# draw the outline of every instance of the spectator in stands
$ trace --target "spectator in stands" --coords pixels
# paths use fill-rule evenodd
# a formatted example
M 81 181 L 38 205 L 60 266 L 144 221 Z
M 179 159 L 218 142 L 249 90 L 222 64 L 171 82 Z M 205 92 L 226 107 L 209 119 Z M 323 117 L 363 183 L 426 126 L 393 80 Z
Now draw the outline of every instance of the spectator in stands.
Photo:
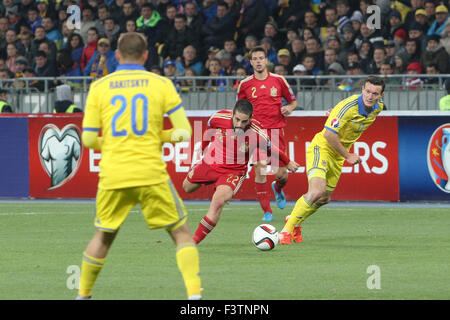
M 20 34 L 20 41 L 23 47 L 23 51 L 22 54 L 28 61 L 32 61 L 33 58 L 31 50 L 32 35 L 30 31 L 25 31 Z
M 369 64 L 372 58 L 373 52 L 373 48 L 372 43 L 368 40 L 364 40 L 361 45 L 360 49 L 359 50 L 359 56 L 361 65 L 364 73 L 367 74 Z
M 111 50 L 113 50 L 114 51 L 117 47 L 117 43 L 120 33 L 120 27 L 115 21 L 112 17 L 109 17 L 105 19 L 104 28 L 105 32 L 104 33 L 104 37 L 108 39 L 110 41 L 111 45 Z
M 235 32 L 236 17 L 228 11 L 228 5 L 224 2 L 219 2 L 217 6 L 217 13 L 209 22 L 204 24 L 201 28 L 201 35 L 202 33 L 204 47 L 208 47 L 213 46 L 219 47 L 223 44 L 226 39 L 231 39 Z
M 380 72 L 381 67 L 384 62 L 385 62 L 386 58 L 386 52 L 383 46 L 378 46 L 374 48 L 373 53 L 372 59 L 369 63 L 368 67 L 367 68 L 367 74 L 371 74 L 378 75 Z
M 405 44 L 405 50 L 408 55 L 407 65 L 408 65 L 413 62 L 419 62 L 420 60 L 421 55 L 420 48 L 420 42 L 416 39 L 407 39 L 406 43 Z
M 303 76 L 307 75 L 307 71 L 305 67 L 301 64 L 297 64 L 293 69 L 292 72 L 294 76 Z M 295 79 L 295 84 L 303 85 L 303 79 Z
M 277 24 L 273 21 L 267 21 L 264 28 L 264 32 L 263 36 L 271 39 L 272 41 L 272 46 L 275 50 L 279 50 L 285 47 L 287 39 L 286 38 L 283 33 L 279 31 Z
M 320 34 L 320 27 L 318 23 L 318 18 L 316 14 L 311 9 L 304 11 L 304 22 L 303 26 L 306 28 L 308 28 L 313 31 L 316 36 L 319 36 Z
M 97 13 L 97 17 L 98 17 L 95 21 L 95 27 L 99 32 L 100 34 L 104 34 L 105 30 L 104 28 L 105 20 L 105 19 L 110 17 L 110 14 L 108 8 L 105 4 L 101 4 L 98 6 Z
M 74 96 L 72 92 L 72 88 L 67 84 L 63 84 L 56 87 L 56 99 L 54 108 L 52 113 L 78 113 L 84 111 L 80 107 L 74 104 Z
M 95 27 L 96 23 L 95 19 L 95 15 L 94 11 L 92 7 L 88 5 L 84 5 L 86 6 L 83 6 L 82 11 L 81 28 L 79 33 L 80 33 L 82 37 L 84 42 L 87 43 L 89 42 L 88 37 L 88 32 L 91 28 Z
M 111 50 L 111 45 L 109 40 L 105 38 L 101 38 L 97 44 L 97 49 L 84 70 L 84 76 L 91 76 L 98 79 L 111 73 L 114 72 L 118 64 L 115 56 L 115 52 Z
M 420 77 L 409 77 L 405 79 L 404 88 L 410 90 L 414 90 L 418 88 L 418 87 L 422 87 L 423 81 Z M 406 69 L 406 73 L 410 75 L 422 74 L 422 68 L 419 62 L 413 62 L 408 65 Z
M 302 29 L 301 33 L 301 37 L 305 43 L 308 39 L 312 38 L 316 38 L 317 36 L 314 31 L 313 29 L 306 27 Z
M 54 6 L 50 6 L 48 0 L 36 0 L 35 2 L 41 18 L 48 17 L 49 17 L 55 21 L 56 21 L 57 17 L 56 11 L 54 10 Z
M 341 40 L 341 53 L 342 55 L 346 55 L 349 51 L 351 51 L 355 50 L 355 40 L 357 35 L 354 30 L 351 26 L 344 26 L 343 31 L 344 35 Z
M 238 38 L 237 43 L 238 47 L 243 47 L 245 40 L 248 35 L 252 35 L 258 38 L 261 38 L 268 15 L 266 7 L 263 0 L 242 0 L 242 9 L 236 25 L 237 26 Z
M 35 5 L 33 0 L 21 0 L 20 3 L 17 4 L 18 8 L 18 12 L 21 14 L 23 18 L 27 19 L 28 17 L 28 10 Z
M 44 81 L 32 80 L 31 82 L 31 79 L 28 83 L 28 91 L 33 91 L 30 89 L 35 89 L 41 92 L 44 91 L 45 87 L 45 85 Z M 26 68 L 24 71 L 24 78 L 34 78 L 38 77 L 37 73 L 36 72 L 33 68 L 29 67 L 31 68 Z M 21 87 L 26 88 L 25 84 Z
M 427 13 L 425 9 L 417 9 L 414 15 L 414 22 L 416 22 L 420 24 L 423 28 L 424 32 L 429 29 L 430 24 L 428 21 Z
M 16 60 L 22 56 L 19 55 L 16 43 L 12 42 L 7 44 L 7 52 L 6 63 L 5 61 L 6 66 L 12 73 L 16 74 L 17 71 L 16 66 Z
M 209 48 L 207 53 L 207 57 L 204 63 L 204 68 L 208 69 L 209 67 L 209 61 L 216 57 L 216 54 L 220 51 L 218 47 L 213 46 Z
M 287 29 L 286 34 L 286 36 L 287 40 L 286 45 L 290 47 L 291 44 L 293 40 L 299 39 L 299 35 L 297 31 L 298 30 L 292 29 Z
M 446 6 L 441 4 L 442 5 L 437 6 L 435 10 L 435 21 L 433 22 L 428 30 L 427 35 L 440 35 L 441 33 L 445 28 L 446 23 L 448 18 L 448 10 Z
M 190 67 L 199 75 L 202 74 L 203 68 L 203 64 L 199 57 L 197 55 L 197 50 L 194 46 L 190 45 L 187 45 L 183 50 L 182 58 L 175 62 L 180 75 L 184 75 L 184 72 L 185 68 Z
M 324 70 L 323 64 L 324 58 L 324 52 L 321 46 L 320 41 L 318 38 L 311 38 L 305 41 L 306 52 L 307 54 L 311 54 L 315 56 L 316 65 L 320 70 Z
M 176 66 L 175 61 L 171 60 L 165 60 L 163 64 L 163 75 L 167 77 L 175 77 L 176 75 L 177 70 Z M 174 83 L 175 85 L 175 82 Z
M 162 30 L 165 28 L 165 24 L 159 12 L 155 10 L 152 4 L 148 3 L 144 3 L 140 8 L 140 17 L 136 20 L 136 24 L 138 31 L 142 31 L 146 36 L 148 40 L 148 45 L 162 44 L 163 40 L 168 34 L 162 34 Z
M 217 1 L 215 0 L 203 0 L 202 5 L 202 11 L 204 18 L 205 16 L 205 21 L 206 23 L 210 21 L 215 14 L 217 9 Z
M 404 20 L 404 24 L 407 26 L 410 26 L 415 20 L 415 15 L 416 11 L 422 9 L 423 11 L 424 0 L 411 0 L 410 3 L 411 7 L 411 11 L 409 11 L 406 15 Z
M 291 42 L 290 47 L 291 61 L 293 65 L 301 64 L 302 59 L 304 54 L 306 53 L 306 49 L 303 40 L 299 39 L 295 39 Z
M 42 51 L 37 51 L 36 55 L 35 56 L 35 68 L 36 76 L 39 77 L 54 77 L 57 75 L 56 72 L 56 66 L 51 62 L 50 62 L 46 53 Z M 47 82 L 49 83 L 49 87 L 51 86 L 51 82 Z
M 124 28 L 123 32 L 137 32 L 137 28 L 135 19 L 127 19 L 125 23 L 125 30 Z
M 4 42 L 0 44 L 0 56 L 6 57 L 7 55 L 6 48 L 7 50 L 7 46 L 9 43 L 13 43 L 16 45 L 19 55 L 23 55 L 25 51 L 23 46 L 19 39 L 17 38 L 17 34 L 15 30 L 13 29 L 8 29 L 5 36 L 5 40 Z
M 266 52 L 267 57 L 269 61 L 270 62 L 275 65 L 277 64 L 277 53 L 272 47 L 272 39 L 269 37 L 265 37 L 260 41 L 260 45 Z
M 60 50 L 62 47 L 62 42 L 63 38 L 62 35 L 55 24 L 51 17 L 47 16 L 42 18 L 42 25 L 46 32 L 46 38 L 54 43 L 57 50 Z
M 42 18 L 40 17 L 38 9 L 35 7 L 30 7 L 28 10 L 28 21 L 27 21 L 31 29 L 31 31 L 34 35 L 35 29 L 36 27 L 41 26 L 41 24 Z
M 315 56 L 311 54 L 305 54 L 303 58 L 302 63 L 305 67 L 307 71 L 307 75 L 319 75 L 323 74 L 323 72 L 317 65 Z
M 450 18 L 448 21 L 447 19 L 446 27 L 442 33 L 441 34 L 440 44 L 444 47 L 449 55 L 450 55 Z
M 427 47 L 422 53 L 420 58 L 420 62 L 423 68 L 430 65 L 436 65 L 440 73 L 446 73 L 450 72 L 449 63 L 450 56 L 444 48 L 440 44 L 440 36 L 434 34 L 429 36 L 428 35 Z
M 81 69 L 84 71 L 85 68 L 97 49 L 97 47 L 99 36 L 98 30 L 94 27 L 92 27 L 88 30 L 87 35 L 87 42 L 85 47 L 82 52 L 81 61 Z
M 426 88 L 431 89 L 437 89 L 439 85 L 439 78 L 437 77 L 424 77 L 424 84 Z M 426 66 L 426 72 L 424 72 L 428 75 L 438 75 L 441 73 L 440 72 L 437 65 L 433 63 Z
M 440 110 L 449 110 L 450 112 L 450 79 L 447 79 L 444 83 L 444 87 L 446 91 L 446 96 L 442 97 L 439 104 Z
M 277 23 L 280 29 L 287 29 L 291 28 L 294 29 L 298 29 L 301 24 L 303 14 L 306 10 L 310 9 L 310 5 L 309 1 L 297 1 L 279 0 L 276 4 L 274 11 L 268 13 L 272 15 Z
M 385 61 L 390 64 L 393 65 L 394 63 L 394 59 L 395 53 L 397 50 L 395 41 L 391 40 L 387 40 L 385 45 L 386 57 Z
M 435 12 L 436 8 L 435 1 L 433 0 L 425 0 L 424 6 L 425 12 L 426 10 L 427 21 L 430 26 L 435 19 Z
M 335 62 L 339 61 L 338 60 L 338 56 L 336 50 L 331 48 L 326 48 L 324 54 L 324 66 L 325 70 L 328 70 L 329 66 Z
M 240 63 L 240 62 L 243 58 L 242 54 L 242 50 L 240 50 L 237 46 L 236 42 L 233 38 L 229 38 L 224 40 L 223 48 L 233 56 L 234 60 L 235 60 Z
M 0 88 L 0 113 L 13 113 L 13 110 L 11 106 L 8 102 L 7 90 Z
M 215 58 L 210 61 L 207 76 L 216 78 L 214 79 L 209 79 L 207 82 L 207 87 L 210 88 L 221 91 L 225 89 L 227 83 L 225 79 L 221 79 L 220 77 L 225 76 L 225 72 L 221 69 L 221 65 L 219 59 Z
M 35 29 L 34 38 L 31 43 L 31 51 L 34 57 L 36 53 L 39 49 L 39 48 L 42 43 L 46 43 L 48 44 L 49 52 L 51 55 L 50 60 L 55 61 L 56 59 L 56 53 L 57 51 L 56 46 L 54 42 L 47 39 L 46 36 L 46 32 L 44 28 L 45 27 L 40 26 Z
M 403 74 L 406 70 L 408 58 L 408 53 L 407 55 L 406 51 L 400 51 L 396 53 L 394 57 L 394 74 Z
M 384 78 L 385 83 L 387 86 L 392 85 L 397 85 L 401 84 L 401 79 L 399 78 L 390 78 L 387 76 L 395 74 L 394 73 L 394 69 L 392 64 L 385 62 L 381 64 L 380 73 Z
M 198 35 L 201 31 L 201 29 L 205 22 L 203 15 L 198 12 L 198 6 L 196 2 L 192 1 L 193 2 L 187 2 L 185 5 L 185 13 L 187 22 L 187 26 L 194 30 Z M 232 27 L 233 31 L 235 27 L 236 15 L 236 14 L 232 12 L 230 13 L 230 9 L 228 5 L 227 6 L 227 15 L 229 12 L 234 18 L 234 24 Z M 219 1 L 218 6 L 220 3 Z
M 418 40 L 420 44 L 420 48 L 426 48 L 427 44 L 427 40 L 425 35 L 424 34 L 424 30 L 422 25 L 421 25 L 417 22 L 413 22 L 410 26 L 408 32 L 408 37 L 412 39 L 416 39 Z
M 56 50 L 53 49 L 55 48 L 50 48 L 51 42 L 51 41 L 44 41 L 39 44 L 38 51 L 42 51 L 45 52 L 50 63 L 56 66 L 56 60 L 57 54 Z
M 84 49 L 84 45 L 82 37 L 78 34 L 74 33 L 69 38 L 66 47 L 60 51 L 60 55 L 67 55 L 66 61 L 70 61 L 71 63 L 70 67 L 63 73 L 67 76 L 83 76 L 83 71 L 81 66 L 82 54 Z
M 190 77 L 191 79 L 185 79 L 181 80 L 181 91 L 187 91 L 191 90 L 194 87 L 195 81 L 196 80 L 191 78 L 193 78 L 197 76 L 197 74 L 194 70 L 193 68 L 189 67 L 185 69 L 184 74 L 185 77 Z
M 5 39 L 6 31 L 10 28 L 10 24 L 8 18 L 3 16 L 0 16 L 0 40 L 1 42 L 5 41 Z
M 139 16 L 134 3 L 132 0 L 125 0 L 123 4 L 121 14 L 117 17 L 112 17 L 119 23 L 120 28 L 122 31 L 126 31 L 126 22 L 129 20 L 133 20 L 135 23 Z
M 350 91 L 361 90 L 362 87 L 364 83 L 365 78 L 357 77 L 355 76 L 359 76 L 363 74 L 359 63 L 357 62 L 351 62 L 348 66 L 346 73 L 349 77 L 345 79 L 344 79 L 338 83 L 338 88 L 343 91 Z
M 285 66 L 283 65 L 275 65 L 274 69 L 274 73 L 279 75 L 286 76 L 288 75 L 288 72 Z M 287 79 L 288 83 L 293 84 L 288 80 Z
M 337 27 L 338 23 L 338 17 L 336 8 L 333 6 L 327 6 L 325 9 L 324 15 L 325 19 L 325 25 L 328 26 L 333 26 Z
M 23 73 L 25 69 L 30 65 L 25 57 L 18 57 L 15 62 L 16 66 L 16 71 L 15 78 L 19 78 L 23 77 Z
M 393 38 L 394 34 L 399 30 L 403 30 L 406 36 L 407 27 L 402 23 L 402 17 L 400 12 L 396 10 L 392 10 L 389 15 L 388 19 L 389 25 L 386 29 L 384 34 L 384 38 L 388 39 Z
M 200 46 L 200 40 L 199 35 L 187 26 L 186 18 L 185 15 L 177 14 L 175 18 L 174 24 L 174 28 L 166 37 L 164 42 L 164 46 L 162 50 L 162 56 L 164 59 L 169 58 L 174 60 L 178 59 L 182 57 L 184 48 L 188 45 L 191 45 L 197 49 L 197 51 Z
M 360 31 L 361 25 L 363 22 L 363 15 L 360 11 L 356 10 L 357 11 L 354 11 L 350 19 L 351 24 L 354 31 L 354 33 L 356 36 L 360 34 Z
M 284 48 L 282 49 L 280 49 L 277 54 L 277 63 L 274 65 L 282 65 L 285 67 L 286 71 L 288 70 L 292 70 L 293 67 L 292 64 L 289 50 Z
M 163 19 L 165 27 L 164 31 L 163 32 L 164 34 L 168 34 L 174 27 L 174 21 L 175 17 L 177 14 L 178 13 L 176 7 L 177 6 L 172 3 L 166 7 L 166 8 Z
M 365 41 L 369 41 L 371 44 L 376 35 L 374 34 L 374 30 L 373 30 L 367 26 L 367 25 L 365 22 L 361 24 L 360 33 L 356 38 L 355 41 L 355 46 L 357 50 L 360 50 L 361 47 L 363 42 Z
M 221 67 L 221 68 L 224 72 L 224 75 L 228 76 L 232 75 L 232 72 L 236 64 L 236 62 L 233 58 L 231 54 L 223 49 L 216 54 L 216 58 L 220 61 Z

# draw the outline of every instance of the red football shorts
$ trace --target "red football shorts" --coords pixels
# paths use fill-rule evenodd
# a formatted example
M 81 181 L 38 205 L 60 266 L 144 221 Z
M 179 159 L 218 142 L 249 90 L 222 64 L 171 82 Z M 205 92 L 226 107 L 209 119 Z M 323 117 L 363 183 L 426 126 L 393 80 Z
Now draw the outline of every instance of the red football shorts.
M 284 128 L 275 128 L 271 129 L 265 129 L 271 141 L 271 144 L 276 147 L 283 152 L 286 153 L 286 144 L 284 136 Z M 278 159 L 273 158 L 279 156 L 272 154 L 271 157 L 268 157 L 267 152 L 269 150 L 260 149 L 256 149 L 252 156 L 251 163 L 253 164 L 256 162 L 264 161 L 268 164 L 272 164 L 272 165 L 276 164 L 281 167 L 285 165 Z
M 200 161 L 191 169 L 187 176 L 187 180 L 191 183 L 196 184 L 201 184 L 205 185 L 214 184 L 216 189 L 219 185 L 226 185 L 230 187 L 233 191 L 233 195 L 237 193 L 240 187 L 245 179 L 245 173 L 242 173 L 242 171 L 230 171 L 226 173 L 218 172 L 213 168 L 209 165 L 202 161 Z

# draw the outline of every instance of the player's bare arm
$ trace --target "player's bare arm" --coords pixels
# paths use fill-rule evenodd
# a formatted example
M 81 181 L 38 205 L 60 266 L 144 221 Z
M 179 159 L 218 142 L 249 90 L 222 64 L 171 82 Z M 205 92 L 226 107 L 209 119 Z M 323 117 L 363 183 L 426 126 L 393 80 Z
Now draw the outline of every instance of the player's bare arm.
M 339 138 L 338 134 L 335 133 L 329 130 L 327 130 L 324 135 L 325 138 L 332 148 L 336 150 L 341 156 L 345 158 L 346 161 L 353 165 L 360 163 L 361 161 L 360 157 L 356 154 L 348 152 L 341 142 Z

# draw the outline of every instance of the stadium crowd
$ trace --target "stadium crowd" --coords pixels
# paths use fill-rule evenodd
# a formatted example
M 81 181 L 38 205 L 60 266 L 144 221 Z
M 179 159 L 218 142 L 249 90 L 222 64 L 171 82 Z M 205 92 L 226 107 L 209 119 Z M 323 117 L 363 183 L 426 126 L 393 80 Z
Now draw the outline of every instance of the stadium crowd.
M 113 72 L 118 64 L 114 53 L 119 35 L 124 32 L 135 31 L 144 33 L 148 40 L 149 57 L 146 63 L 146 69 L 167 76 L 243 76 L 253 73 L 248 58 L 248 51 L 259 44 L 267 50 L 271 71 L 283 75 L 292 75 L 441 74 L 449 74 L 450 30 L 448 15 L 448 1 L 420 0 L 389 1 L 361 0 L 318 0 L 304 1 L 282 0 L 93 0 L 2 0 L 0 8 L 0 79 L 17 79 L 15 85 L 21 87 L 20 77 L 92 76 L 98 78 Z M 423 83 L 437 83 L 437 78 L 420 76 L 408 79 L 406 85 L 413 87 Z M 226 84 L 219 79 L 206 81 L 205 85 L 219 87 Z M 325 84 L 313 79 L 303 80 L 303 85 L 312 86 Z M 44 90 L 43 82 L 34 81 L 29 86 Z M 177 86 L 189 86 L 192 82 L 174 80 Z M 68 13 L 67 7 L 77 5 L 81 10 Z M 341 87 L 356 85 L 343 81 Z M 76 88 L 80 80 L 70 82 Z M 377 4 L 375 12 L 368 7 Z M 394 83 L 401 80 L 389 79 Z

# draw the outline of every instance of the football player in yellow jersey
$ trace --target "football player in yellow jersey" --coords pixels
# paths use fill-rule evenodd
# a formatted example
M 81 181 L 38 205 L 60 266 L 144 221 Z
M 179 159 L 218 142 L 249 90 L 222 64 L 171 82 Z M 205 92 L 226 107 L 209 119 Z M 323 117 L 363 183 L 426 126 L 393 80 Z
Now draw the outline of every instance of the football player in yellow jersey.
M 187 223 L 186 210 L 171 181 L 161 156 L 163 142 L 176 142 L 190 139 L 192 129 L 184 111 L 181 100 L 170 80 L 146 71 L 143 66 L 148 56 L 146 37 L 138 33 L 124 33 L 119 37 L 116 57 L 120 64 L 116 71 L 92 83 L 88 94 L 83 122 L 82 140 L 86 147 L 101 150 L 99 181 L 96 203 L 95 232 L 83 255 L 80 286 L 77 299 L 90 299 L 96 279 L 104 264 L 107 253 L 120 227 L 130 211 L 136 204 L 140 204 L 146 223 L 151 230 L 163 228 L 168 231 L 176 246 L 176 258 L 178 267 L 183 277 L 189 299 L 201 299 L 201 281 L 199 275 L 199 262 L 198 251 L 194 243 Z M 168 130 L 163 130 L 163 114 L 168 114 L 173 128 Z
M 297 202 L 280 234 L 280 244 L 292 244 L 292 242 L 302 242 L 301 229 L 301 223 L 319 208 L 328 203 L 340 177 L 344 161 L 354 165 L 360 163 L 361 159 L 357 154 L 349 152 L 350 147 L 375 120 L 384 107 L 382 100 L 385 84 L 382 78 L 375 76 L 369 76 L 364 82 L 361 94 L 348 97 L 337 104 L 331 111 L 325 124 L 324 129 L 315 135 L 306 152 L 307 164 L 308 191 Z

